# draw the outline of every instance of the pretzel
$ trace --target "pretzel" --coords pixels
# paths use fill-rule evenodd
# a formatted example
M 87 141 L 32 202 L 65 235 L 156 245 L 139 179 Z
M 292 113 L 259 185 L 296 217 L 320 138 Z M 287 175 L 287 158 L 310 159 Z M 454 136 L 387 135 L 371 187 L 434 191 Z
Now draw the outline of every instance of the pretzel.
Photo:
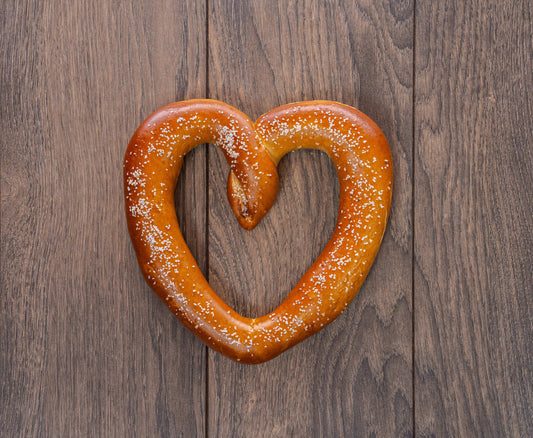
M 315 101 L 295 103 L 279 107 L 262 116 L 253 124 L 247 116 L 230 106 L 216 100 L 189 100 L 168 105 L 155 112 L 142 123 L 131 139 L 124 158 L 124 185 L 126 214 L 129 231 L 142 273 L 153 290 L 186 327 L 213 349 L 236 361 L 246 363 L 261 363 L 271 359 L 320 330 L 339 316 L 358 292 L 378 251 L 386 226 L 391 200 L 393 171 L 390 151 L 384 135 L 371 119 L 352 107 L 329 101 Z M 241 226 L 252 230 L 273 205 L 278 189 L 277 165 L 283 156 L 293 150 L 308 148 L 324 151 L 335 164 L 340 184 L 340 197 L 337 224 L 332 236 L 324 250 L 278 308 L 266 315 L 258 318 L 247 318 L 234 311 L 211 289 L 184 240 L 179 228 L 174 203 L 174 192 L 185 154 L 202 143 L 214 143 L 222 150 L 230 167 L 227 188 L 228 200 Z

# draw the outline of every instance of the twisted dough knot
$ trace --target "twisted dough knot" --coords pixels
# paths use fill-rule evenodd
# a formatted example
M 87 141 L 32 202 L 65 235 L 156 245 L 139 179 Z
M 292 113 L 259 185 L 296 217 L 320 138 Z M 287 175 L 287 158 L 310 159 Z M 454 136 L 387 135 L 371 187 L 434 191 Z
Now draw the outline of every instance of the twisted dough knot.
M 262 116 L 253 124 L 246 115 L 226 104 L 212 100 L 192 100 L 168 105 L 155 112 L 137 130 L 129 143 L 124 162 L 125 205 L 129 230 L 141 269 L 148 283 L 176 316 L 196 335 L 214 349 L 237 361 L 256 363 L 267 361 L 318 331 L 337 317 L 349 304 L 360 288 L 378 251 L 387 221 L 392 191 L 392 162 L 389 147 L 383 134 L 372 120 L 354 108 L 333 102 L 319 101 L 296 103 L 280 107 Z M 243 317 L 230 308 L 210 287 L 197 265 L 180 232 L 174 205 L 174 192 L 185 154 L 202 143 L 214 143 L 222 150 L 231 169 L 227 186 L 228 200 L 241 226 L 252 230 L 273 205 L 278 189 L 277 165 L 285 154 L 296 149 L 311 148 L 324 151 L 334 162 L 340 182 L 339 214 L 335 230 L 325 249 L 279 307 L 269 314 L 256 319 Z

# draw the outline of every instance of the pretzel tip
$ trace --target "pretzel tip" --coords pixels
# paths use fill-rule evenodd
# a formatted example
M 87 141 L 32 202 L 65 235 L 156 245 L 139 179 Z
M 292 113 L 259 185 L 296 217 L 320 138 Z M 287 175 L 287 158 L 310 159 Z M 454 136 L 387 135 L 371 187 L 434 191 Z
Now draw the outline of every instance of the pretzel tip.
M 241 227 L 247 230 L 253 230 L 271 208 L 275 200 L 278 189 L 278 177 L 277 172 L 271 174 L 270 178 L 254 188 L 257 190 L 248 190 L 249 193 L 247 197 L 241 184 L 234 173 L 230 172 L 227 185 L 227 195 L 229 203 Z

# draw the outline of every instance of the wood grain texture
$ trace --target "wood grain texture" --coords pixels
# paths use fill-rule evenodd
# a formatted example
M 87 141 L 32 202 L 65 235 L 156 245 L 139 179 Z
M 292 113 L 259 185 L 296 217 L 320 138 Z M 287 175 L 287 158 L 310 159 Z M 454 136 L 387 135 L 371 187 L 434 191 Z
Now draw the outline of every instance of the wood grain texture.
M 3 133 L 0 142 L 0 436 L 393 436 L 533 436 L 533 99 L 533 4 L 526 1 L 416 2 L 415 27 L 412 2 L 385 1 L 191 0 L 158 4 L 105 1 L 47 2 L 5 0 L 0 6 L 0 127 Z M 208 95 L 240 108 L 254 119 L 277 105 L 297 100 L 332 99 L 357 107 L 377 121 L 390 142 L 395 166 L 395 184 L 390 223 L 377 260 L 359 295 L 336 323 L 271 362 L 254 367 L 238 365 L 209 350 L 184 329 L 144 283 L 127 234 L 122 196 L 122 158 L 129 139 L 142 120 L 165 103 Z M 227 203 L 225 192 L 228 167 L 215 147 L 199 147 L 186 158 L 176 193 L 176 209 L 184 236 L 215 290 L 239 311 L 248 316 L 264 314 L 278 305 L 320 252 L 334 229 L 339 189 L 333 165 L 318 151 L 292 153 L 280 162 L 281 189 L 275 206 L 254 232 L 241 231 Z M 412 180 L 413 142 L 416 153 Z M 413 383 L 412 341 L 415 361 Z
M 533 436 L 533 220 L 533 26 L 533 4 L 528 1 L 435 2 L 422 0 L 417 2 L 416 43 L 416 83 L 415 248 L 416 266 L 415 285 L 416 436 Z
M 209 0 L 209 97 L 223 100 L 247 113 L 253 119 L 282 103 L 315 99 L 337 100 L 357 107 L 374 119 L 384 131 L 392 148 L 397 175 L 391 220 L 382 248 L 368 279 L 355 301 L 337 321 L 315 336 L 270 362 L 252 367 L 237 364 L 209 351 L 208 392 L 208 434 L 214 436 L 348 436 L 354 435 L 409 436 L 412 432 L 411 295 L 411 182 L 412 8 L 409 4 L 397 7 L 387 2 L 360 2 L 278 1 L 248 2 Z M 260 225 L 251 232 L 240 230 L 224 196 L 228 167 L 221 153 L 212 147 L 209 151 L 209 280 L 215 291 L 246 316 L 258 316 L 273 310 L 285 297 L 324 247 L 334 228 L 338 201 L 338 184 L 334 168 L 326 156 L 318 152 L 304 151 L 286 156 L 280 164 L 280 191 L 276 203 Z
M 0 423 L 2 436 L 191 436 L 204 434 L 205 351 L 202 345 L 178 323 L 145 284 L 136 262 L 126 228 L 122 190 L 122 158 L 129 140 L 137 125 L 155 109 L 173 100 L 201 96 L 205 93 L 205 2 L 192 1 L 166 3 L 156 8 L 131 2 L 113 3 L 105 1 L 23 2 L 3 2 L 1 50 L 2 133 L 1 157 L 2 173 L 0 349 Z M 201 263 L 205 258 L 205 168 L 204 149 L 188 160 L 177 202 L 186 206 L 180 217 Z

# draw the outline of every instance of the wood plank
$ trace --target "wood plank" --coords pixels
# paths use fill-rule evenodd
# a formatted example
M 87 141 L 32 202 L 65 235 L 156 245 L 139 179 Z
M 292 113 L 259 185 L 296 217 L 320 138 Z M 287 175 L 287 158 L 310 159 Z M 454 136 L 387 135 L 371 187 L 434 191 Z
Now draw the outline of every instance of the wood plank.
M 532 37 L 533 3 L 526 1 L 437 2 L 423 0 L 417 2 L 416 40 L 415 227 L 415 386 L 416 436 L 533 436 L 533 235 L 531 231 L 533 224 L 533 42 Z
M 155 109 L 177 99 L 202 96 L 205 92 L 205 1 L 190 0 L 182 2 L 166 1 L 156 8 L 147 3 L 92 1 L 61 2 L 17 1 L 3 3 L 1 50 L 2 136 L 1 157 L 2 173 L 0 349 L 0 420 L 3 436 L 191 436 L 204 435 L 205 349 L 171 314 L 149 289 L 140 274 L 127 233 L 122 194 L 122 161 L 126 146 L 137 125 Z M 205 149 L 186 161 L 185 179 L 178 190 L 181 219 L 201 263 L 205 258 Z
M 408 3 L 400 6 L 384 1 L 342 2 L 338 4 L 316 1 L 267 1 L 249 2 L 210 0 L 208 13 L 209 27 L 209 96 L 227 102 L 246 112 L 252 119 L 281 104 L 293 101 L 317 99 L 337 100 L 360 108 L 379 124 L 390 141 L 396 168 L 395 190 L 391 220 L 379 255 L 368 279 L 355 301 L 337 321 L 315 336 L 270 362 L 256 366 L 239 365 L 213 352 L 208 352 L 208 434 L 222 436 L 403 436 L 412 434 L 411 204 L 412 94 L 412 7 Z M 257 316 L 271 311 L 280 303 L 323 248 L 333 231 L 338 203 L 338 186 L 334 168 L 325 155 L 310 150 L 291 154 L 280 162 L 281 187 L 276 203 L 262 223 L 252 233 L 240 230 L 227 202 L 225 192 L 228 167 L 219 151 L 212 147 L 209 151 L 209 279 L 214 289 L 238 311 L 248 316 Z

